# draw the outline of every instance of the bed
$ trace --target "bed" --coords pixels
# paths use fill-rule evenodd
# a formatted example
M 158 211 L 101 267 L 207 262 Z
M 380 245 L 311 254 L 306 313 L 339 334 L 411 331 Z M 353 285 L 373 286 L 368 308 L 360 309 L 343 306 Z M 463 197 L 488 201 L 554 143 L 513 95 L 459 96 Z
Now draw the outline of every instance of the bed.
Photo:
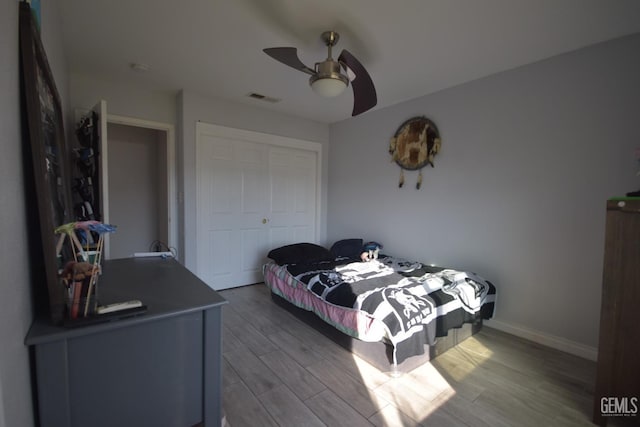
M 437 267 L 372 252 L 370 260 L 362 261 L 363 245 L 362 239 L 344 239 L 334 244 L 330 250 L 318 245 L 305 243 L 284 246 L 270 251 L 268 257 L 272 260 L 263 266 L 264 279 L 275 301 L 340 344 L 380 369 L 391 373 L 406 372 L 480 330 L 483 319 L 489 319 L 493 315 L 497 291 L 493 284 L 475 273 L 448 268 Z

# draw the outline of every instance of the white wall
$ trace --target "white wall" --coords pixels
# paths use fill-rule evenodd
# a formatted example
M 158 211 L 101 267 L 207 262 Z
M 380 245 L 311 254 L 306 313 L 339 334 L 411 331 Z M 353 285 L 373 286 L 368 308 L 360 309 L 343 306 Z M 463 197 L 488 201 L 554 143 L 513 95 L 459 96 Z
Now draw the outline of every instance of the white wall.
M 189 269 L 196 270 L 196 204 L 195 195 L 196 189 L 195 166 L 195 126 L 198 121 L 230 127 L 322 143 L 323 144 L 323 186 L 320 240 L 324 240 L 326 233 L 327 168 L 326 164 L 329 135 L 329 125 L 319 123 L 245 105 L 202 96 L 189 91 L 183 91 L 178 96 L 177 114 L 178 118 L 178 128 L 177 132 L 179 141 L 178 190 L 182 195 L 183 204 L 179 207 L 181 222 L 180 245 L 184 252 L 181 258 Z
M 633 156 L 635 147 L 640 146 L 639 114 L 640 34 L 546 60 L 373 112 L 331 126 L 329 167 L 328 236 L 331 241 L 347 237 L 360 237 L 384 243 L 386 252 L 441 265 L 470 269 L 493 281 L 498 286 L 497 320 L 506 324 L 595 348 L 598 338 L 606 199 L 640 188 Z M 434 120 L 442 135 L 442 150 L 435 160 L 435 168 L 424 169 L 423 189 L 415 191 L 416 172 L 407 172 L 405 188 L 398 189 L 399 167 L 389 161 L 388 142 L 405 119 L 423 114 Z
M 33 317 L 31 286 L 31 275 L 28 257 L 26 209 L 26 198 L 34 196 L 25 194 L 20 119 L 18 21 L 18 1 L 4 1 L 0 6 L 0 125 L 0 231 L 0 271 L 5 278 L 0 281 L 0 340 L 2 348 L 0 352 L 0 426 L 30 426 L 34 424 L 32 395 L 28 351 L 23 342 Z M 67 88 L 65 56 L 61 45 L 57 9 L 49 2 L 42 2 L 42 39 L 63 104 L 63 111 L 66 111 Z

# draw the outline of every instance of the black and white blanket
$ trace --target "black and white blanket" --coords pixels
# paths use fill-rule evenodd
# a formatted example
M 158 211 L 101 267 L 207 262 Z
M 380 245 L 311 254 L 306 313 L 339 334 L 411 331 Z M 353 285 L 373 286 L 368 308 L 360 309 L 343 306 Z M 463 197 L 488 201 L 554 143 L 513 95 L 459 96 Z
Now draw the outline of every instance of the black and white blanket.
M 288 272 L 305 285 L 307 289 L 331 304 L 365 311 L 385 324 L 389 342 L 393 345 L 396 362 L 400 363 L 409 355 L 422 353 L 424 344 L 433 344 L 436 337 L 445 336 L 449 329 L 461 327 L 465 323 L 491 318 L 493 314 L 496 290 L 490 282 L 473 273 L 429 266 L 388 256 L 367 262 L 333 263 L 326 262 L 309 265 L 287 265 Z

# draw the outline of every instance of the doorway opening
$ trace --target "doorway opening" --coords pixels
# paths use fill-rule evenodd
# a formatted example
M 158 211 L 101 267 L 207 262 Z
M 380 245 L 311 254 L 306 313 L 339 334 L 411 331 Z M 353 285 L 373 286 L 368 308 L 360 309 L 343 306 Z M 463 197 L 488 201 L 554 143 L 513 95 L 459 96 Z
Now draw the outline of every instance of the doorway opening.
M 109 258 L 127 258 L 138 252 L 171 251 L 177 255 L 177 223 L 176 219 L 174 130 L 172 125 L 119 116 L 107 115 L 107 170 L 103 177 L 108 180 L 107 201 L 109 222 L 117 227 L 117 233 L 110 238 Z

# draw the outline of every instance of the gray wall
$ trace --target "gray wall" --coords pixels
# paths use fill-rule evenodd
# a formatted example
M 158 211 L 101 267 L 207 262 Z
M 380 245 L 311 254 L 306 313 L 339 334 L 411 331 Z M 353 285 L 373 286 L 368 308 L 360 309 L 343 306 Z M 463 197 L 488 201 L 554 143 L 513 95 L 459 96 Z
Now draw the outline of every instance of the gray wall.
M 72 73 L 69 78 L 70 105 L 72 109 L 91 109 L 99 100 L 107 100 L 107 113 L 175 125 L 176 119 L 175 93 L 156 90 L 150 87 L 127 85 L 110 80 L 94 76 L 89 76 L 82 74 Z
M 196 228 L 196 200 L 195 153 L 196 143 L 195 127 L 197 121 L 253 131 L 322 143 L 323 147 L 323 185 L 320 240 L 324 240 L 326 232 L 327 160 L 329 129 L 327 125 L 249 106 L 206 97 L 184 90 L 178 96 L 178 159 L 178 190 L 182 195 L 183 203 L 180 207 L 180 229 L 185 231 L 180 236 L 180 245 L 184 250 L 182 258 L 188 268 L 195 272 Z
M 598 336 L 606 199 L 640 188 L 633 154 L 640 141 L 638 122 L 640 110 L 640 34 L 576 51 L 373 112 L 331 126 L 329 167 L 328 232 L 329 241 L 352 236 L 382 242 L 387 252 L 440 265 L 470 269 L 495 282 L 498 288 L 497 321 L 593 347 L 597 345 Z M 406 187 L 398 189 L 399 167 L 391 163 L 387 149 L 390 138 L 405 119 L 424 114 L 436 123 L 442 136 L 442 150 L 435 160 L 435 168 L 425 168 L 423 188 L 415 191 L 416 172 L 406 173 Z
M 0 4 L 0 91 L 0 189 L 0 238 L 1 245 L 0 270 L 5 278 L 0 281 L 0 341 L 2 348 L 0 352 L 0 426 L 29 426 L 34 424 L 28 352 L 23 342 L 32 320 L 30 272 L 28 261 L 26 211 L 22 161 L 20 118 L 18 24 L 18 1 L 5 1 Z M 56 6 L 44 1 L 42 7 L 42 39 L 63 103 L 63 111 L 66 111 L 67 88 L 65 55 L 62 50 Z
M 77 74 L 70 74 L 70 104 L 73 109 L 89 109 L 100 99 L 106 100 L 108 113 L 118 115 L 138 118 L 176 125 L 177 174 L 179 198 L 178 213 L 178 251 L 180 260 L 190 269 L 195 270 L 195 183 L 195 123 L 199 120 L 209 123 L 318 142 L 324 145 L 324 193 L 322 199 L 325 206 L 322 213 L 321 238 L 324 238 L 326 231 L 326 165 L 329 130 L 328 125 L 294 117 L 246 105 L 208 97 L 186 91 L 176 95 L 168 92 L 155 90 L 151 87 L 134 86 L 124 85 L 102 77 Z
M 126 258 L 137 252 L 146 252 L 152 250 L 151 243 L 158 239 L 166 243 L 166 231 L 161 236 L 160 229 L 167 229 L 166 216 L 164 223 L 160 223 L 160 212 L 166 211 L 166 205 L 160 205 L 159 190 L 162 175 L 166 175 L 166 166 L 161 172 L 158 167 L 167 163 L 160 163 L 159 153 L 165 151 L 165 145 L 160 143 L 160 135 L 165 133 L 156 130 L 109 123 L 108 130 L 109 147 L 108 154 L 108 162 L 111 172 L 109 176 L 109 221 L 117 226 L 117 233 L 110 238 L 110 258 Z M 163 185 L 165 194 L 164 200 L 166 204 L 166 186 Z

